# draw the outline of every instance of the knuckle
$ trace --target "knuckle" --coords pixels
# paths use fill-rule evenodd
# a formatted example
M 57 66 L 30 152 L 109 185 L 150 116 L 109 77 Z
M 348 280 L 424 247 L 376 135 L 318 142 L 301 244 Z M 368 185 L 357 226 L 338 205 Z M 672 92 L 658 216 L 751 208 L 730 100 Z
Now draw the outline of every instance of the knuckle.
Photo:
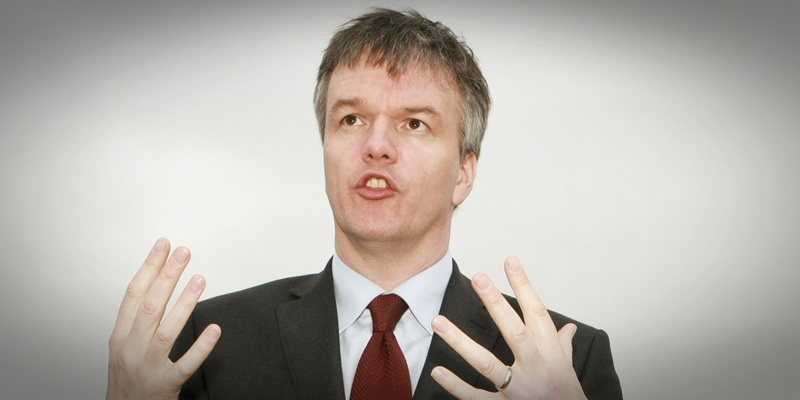
M 145 259 L 144 264 L 150 269 L 159 269 L 162 267 L 158 263 L 153 260 L 157 257 L 149 256 Z
M 108 341 L 108 347 L 110 352 L 113 352 L 121 347 L 122 341 L 118 333 L 114 332 L 110 337 Z
M 463 347 L 464 343 L 464 338 L 460 335 L 453 333 L 451 333 L 451 334 L 448 341 L 449 341 L 452 347 L 456 349 Z
M 180 380 L 185 380 L 189 378 L 193 373 L 193 371 L 188 368 L 187 367 L 187 366 L 181 363 L 174 363 L 176 374 L 179 376 Z
M 139 284 L 136 283 L 138 282 L 130 282 L 126 288 L 125 294 L 125 298 L 134 299 L 139 297 L 143 291 Z
M 212 347 L 207 345 L 207 344 L 198 340 L 195 344 L 194 346 L 194 350 L 200 357 L 204 359 L 210 354 Z
M 170 281 L 174 281 L 178 279 L 181 275 L 181 271 L 174 267 L 174 265 L 169 265 L 162 269 L 161 274 L 163 277 Z
M 155 342 L 160 346 L 165 347 L 169 346 L 173 343 L 174 337 L 160 329 L 158 329 L 155 334 L 154 337 Z
M 530 310 L 531 313 L 534 317 L 543 319 L 548 318 L 550 317 L 547 309 L 542 302 L 538 302 L 534 304 L 533 304 Z
M 445 335 L 448 339 L 448 342 L 457 343 L 461 343 L 463 340 L 461 333 L 457 328 L 453 330 L 454 326 L 445 333 L 444 337 Z
M 482 375 L 486 376 L 493 371 L 496 365 L 496 360 L 492 357 L 487 357 L 481 364 L 479 367 L 479 371 Z
M 526 277 L 525 276 L 518 278 L 516 281 L 517 286 L 521 287 L 522 288 L 528 287 L 532 287 L 530 280 Z
M 140 312 L 146 316 L 151 317 L 152 317 L 156 316 L 159 312 L 159 307 L 155 304 L 150 301 L 144 300 L 140 305 Z
M 116 369 L 123 371 L 128 371 L 132 370 L 135 365 L 137 364 L 137 360 L 135 358 L 131 353 L 127 352 L 123 352 L 117 356 L 114 360 L 115 362 L 112 363 Z
M 504 297 L 498 292 L 497 293 L 493 293 L 489 296 L 487 300 L 488 300 L 489 304 L 495 306 L 503 304 L 505 301 Z
M 458 383 L 456 379 L 450 379 L 448 383 L 450 393 L 457 393 L 459 386 L 458 388 Z
M 183 293 L 178 299 L 176 303 L 176 308 L 181 308 L 185 310 L 193 310 L 198 301 L 199 293 L 195 295 L 191 294 Z
M 529 332 L 526 326 L 522 325 L 512 329 L 509 334 L 510 334 L 510 339 L 517 343 L 521 343 L 528 339 Z

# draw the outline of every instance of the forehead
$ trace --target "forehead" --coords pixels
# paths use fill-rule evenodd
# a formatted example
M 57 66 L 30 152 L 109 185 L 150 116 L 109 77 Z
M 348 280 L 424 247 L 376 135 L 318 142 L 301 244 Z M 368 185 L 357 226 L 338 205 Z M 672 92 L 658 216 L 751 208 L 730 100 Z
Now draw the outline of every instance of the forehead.
M 461 97 L 459 92 L 453 84 L 451 78 L 447 72 L 430 68 L 415 67 L 406 69 L 402 74 L 391 75 L 385 66 L 368 65 L 362 62 L 352 67 L 342 66 L 334 70 L 328 83 L 327 98 L 327 111 L 330 112 L 335 103 L 343 99 L 401 107 L 416 105 L 436 106 L 442 112 L 453 111 L 447 109 L 454 108 L 460 115 L 460 105 Z

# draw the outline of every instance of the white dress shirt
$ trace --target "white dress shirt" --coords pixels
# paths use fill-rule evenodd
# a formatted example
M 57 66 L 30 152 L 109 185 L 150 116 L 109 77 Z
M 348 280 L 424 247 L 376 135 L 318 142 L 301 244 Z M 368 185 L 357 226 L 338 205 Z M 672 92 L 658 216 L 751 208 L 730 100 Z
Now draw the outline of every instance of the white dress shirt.
M 391 292 L 400 296 L 410 307 L 403 315 L 397 325 L 394 332 L 408 365 L 412 392 L 416 389 L 434 332 L 431 326 L 431 321 L 439 312 L 449 278 L 452 272 L 452 258 L 448 250 L 443 258 L 433 265 L 404 282 Z M 376 296 L 386 293 L 383 289 L 345 264 L 335 253 L 332 264 L 335 295 L 338 318 L 339 336 L 345 398 L 349 398 L 354 377 L 361 355 L 372 335 L 372 326 L 371 315 L 367 307 Z

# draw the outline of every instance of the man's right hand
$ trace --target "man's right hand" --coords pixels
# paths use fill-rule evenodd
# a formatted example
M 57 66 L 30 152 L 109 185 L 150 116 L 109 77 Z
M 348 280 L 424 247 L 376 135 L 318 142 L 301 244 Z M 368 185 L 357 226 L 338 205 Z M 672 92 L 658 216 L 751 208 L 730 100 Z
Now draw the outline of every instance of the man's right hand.
M 189 262 L 190 252 L 186 247 L 177 247 L 168 260 L 170 249 L 169 241 L 161 238 L 156 243 L 126 290 L 109 343 L 109 360 L 107 400 L 136 399 L 177 399 L 182 385 L 199 367 L 215 346 L 221 334 L 220 326 L 213 324 L 208 326 L 184 356 L 174 363 L 168 357 L 170 350 L 197 303 L 205 285 L 204 277 L 197 275 L 192 277 L 173 309 L 164 317 L 166 307 L 181 274 Z

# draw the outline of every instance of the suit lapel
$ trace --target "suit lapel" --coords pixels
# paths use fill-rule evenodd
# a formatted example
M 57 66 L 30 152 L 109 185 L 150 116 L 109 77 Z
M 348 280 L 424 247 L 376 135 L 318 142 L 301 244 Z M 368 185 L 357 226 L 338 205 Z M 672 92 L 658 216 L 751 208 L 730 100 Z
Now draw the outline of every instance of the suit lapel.
M 330 261 L 325 270 L 314 279 L 304 282 L 291 292 L 299 298 L 295 301 L 283 304 L 276 310 L 280 335 L 290 372 L 300 399 L 337 399 L 344 400 L 336 307 L 331 266 Z
M 457 264 L 453 261 L 453 270 L 442 303 L 440 314 L 445 316 L 482 347 L 492 350 L 499 337 L 499 331 L 477 295 L 472 288 L 469 280 L 460 273 Z M 430 373 L 435 366 L 444 366 L 470 385 L 476 386 L 482 376 L 437 335 L 434 335 L 417 387 L 414 394 L 414 399 L 453 398 L 443 388 L 430 377 Z

